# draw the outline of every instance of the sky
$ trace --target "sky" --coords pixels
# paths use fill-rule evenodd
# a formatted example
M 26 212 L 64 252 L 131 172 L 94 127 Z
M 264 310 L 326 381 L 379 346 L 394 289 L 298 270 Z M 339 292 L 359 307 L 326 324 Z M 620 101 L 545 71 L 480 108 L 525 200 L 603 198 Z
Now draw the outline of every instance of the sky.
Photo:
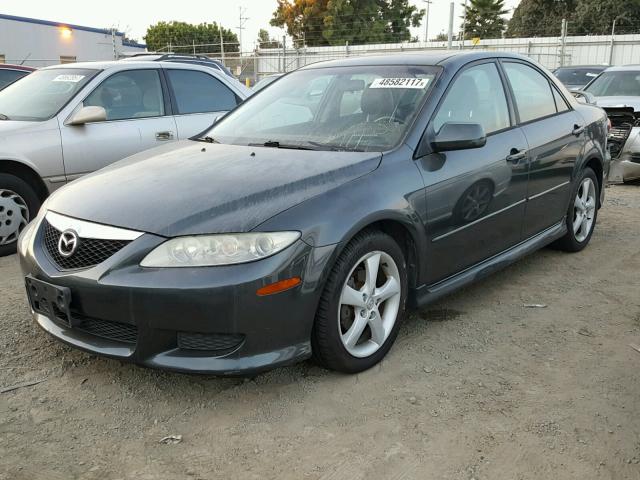
M 269 26 L 269 21 L 277 4 L 276 0 L 211 0 L 207 2 L 195 0 L 181 0 L 177 2 L 147 2 L 143 0 L 95 0 L 91 1 L 65 0 L 52 1 L 38 0 L 3 0 L 0 4 L 0 13 L 55 21 L 99 28 L 110 28 L 115 27 L 137 40 L 142 42 L 148 26 L 161 21 L 179 20 L 191 23 L 216 22 L 239 34 L 240 10 L 242 6 L 245 19 L 242 39 L 243 51 L 252 51 L 259 29 L 265 28 L 275 37 L 281 38 L 285 31 Z M 429 35 L 430 39 L 440 32 L 446 32 L 448 28 L 449 6 L 450 0 L 433 0 L 430 6 Z M 461 4 L 463 0 L 456 0 L 455 7 L 454 31 L 458 30 L 463 9 Z M 508 9 L 515 8 L 520 0 L 506 0 L 505 4 Z M 424 33 L 424 26 L 413 30 L 413 34 L 418 36 L 422 40 Z M 409 0 L 413 4 L 425 9 L 426 4 L 421 0 Z

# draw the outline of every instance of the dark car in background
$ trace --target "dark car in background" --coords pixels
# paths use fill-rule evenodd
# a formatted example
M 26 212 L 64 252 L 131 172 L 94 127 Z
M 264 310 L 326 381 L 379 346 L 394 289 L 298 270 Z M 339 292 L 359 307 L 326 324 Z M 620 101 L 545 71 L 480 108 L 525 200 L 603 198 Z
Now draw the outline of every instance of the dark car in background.
M 571 91 L 581 90 L 584 87 L 608 67 L 607 66 L 597 65 L 586 65 L 584 66 L 577 66 L 559 67 L 553 71 L 554 75 Z
M 4 64 L 0 64 L 0 90 L 2 90 L 11 84 L 20 79 L 31 73 L 35 68 L 20 65 Z
M 501 53 L 447 53 L 353 58 L 311 65 L 289 74 L 238 106 L 200 137 L 140 153 L 56 190 L 19 238 L 19 256 L 35 321 L 47 332 L 66 343 L 83 350 L 152 367 L 184 371 L 235 374 L 254 372 L 312 357 L 326 368 L 353 373 L 372 367 L 386 355 L 397 336 L 406 308 L 424 305 L 551 243 L 573 253 L 588 245 L 602 201 L 609 166 L 606 151 L 607 117 L 599 107 L 578 103 L 550 73 L 525 57 Z M 308 114 L 286 115 L 291 108 Z

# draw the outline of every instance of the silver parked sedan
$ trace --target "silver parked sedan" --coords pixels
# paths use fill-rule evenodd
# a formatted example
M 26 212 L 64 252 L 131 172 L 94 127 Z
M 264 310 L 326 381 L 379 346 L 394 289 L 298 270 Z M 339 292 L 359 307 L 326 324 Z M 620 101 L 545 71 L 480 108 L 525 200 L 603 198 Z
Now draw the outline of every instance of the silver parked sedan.
M 215 119 L 233 108 L 253 92 L 238 81 L 208 66 L 168 62 L 138 61 L 118 62 L 114 61 L 70 64 L 43 68 L 0 92 L 0 256 L 14 252 L 19 232 L 36 214 L 41 204 L 50 193 L 67 182 L 138 152 L 175 140 L 190 138 L 213 124 Z

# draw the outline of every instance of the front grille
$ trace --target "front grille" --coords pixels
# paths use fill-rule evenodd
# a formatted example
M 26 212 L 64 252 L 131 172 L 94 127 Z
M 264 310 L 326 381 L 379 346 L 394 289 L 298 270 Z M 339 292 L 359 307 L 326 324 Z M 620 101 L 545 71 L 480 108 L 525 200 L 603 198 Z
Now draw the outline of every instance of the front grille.
M 127 240 L 115 240 L 84 238 L 79 238 L 79 244 L 74 254 L 69 257 L 65 257 L 60 254 L 58 248 L 58 242 L 62 233 L 44 219 L 44 243 L 45 249 L 52 261 L 59 270 L 75 270 L 89 268 L 99 264 L 106 260 L 131 242 Z
M 230 351 L 238 347 L 244 339 L 244 335 L 240 334 L 212 334 L 198 333 L 178 332 L 178 344 L 179 348 L 187 350 L 210 351 L 221 353 Z
M 130 344 L 135 344 L 137 341 L 137 327 L 133 325 L 91 318 L 84 317 L 80 323 L 75 328 L 89 334 L 110 340 Z

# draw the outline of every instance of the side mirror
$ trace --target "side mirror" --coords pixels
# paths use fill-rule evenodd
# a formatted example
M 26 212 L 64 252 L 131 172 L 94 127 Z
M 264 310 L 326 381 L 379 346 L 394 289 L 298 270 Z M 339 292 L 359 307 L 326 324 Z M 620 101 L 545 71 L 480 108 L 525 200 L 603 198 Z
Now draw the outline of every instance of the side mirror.
M 480 124 L 472 123 L 459 123 L 447 122 L 442 126 L 432 142 L 433 151 L 435 152 L 470 149 L 479 148 L 486 144 L 486 136 L 483 128 Z
M 84 106 L 74 114 L 71 118 L 67 123 L 69 125 L 76 125 L 74 126 L 83 125 L 87 123 L 106 121 L 107 119 L 107 115 L 106 111 L 103 107 L 97 106 Z
M 575 97 L 578 102 L 583 103 L 594 105 L 596 104 L 596 99 L 594 95 L 588 92 L 584 91 L 572 91 L 571 94 Z

